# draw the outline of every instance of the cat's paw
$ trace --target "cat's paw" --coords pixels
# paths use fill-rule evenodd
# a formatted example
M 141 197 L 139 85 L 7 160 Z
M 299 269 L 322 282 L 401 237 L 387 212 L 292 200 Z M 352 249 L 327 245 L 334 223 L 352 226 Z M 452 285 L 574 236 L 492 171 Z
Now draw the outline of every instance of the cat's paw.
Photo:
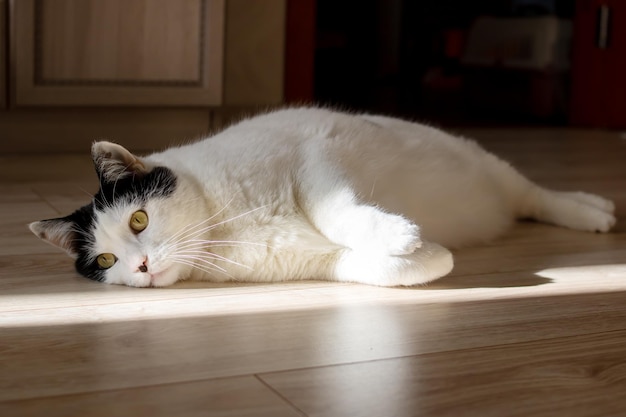
M 405 286 L 410 286 L 428 283 L 444 276 L 450 273 L 454 266 L 454 262 L 452 254 L 445 248 L 437 244 L 428 242 L 414 253 L 407 255 L 399 256 L 405 261 L 395 277 L 391 279 L 389 284 L 382 285 Z
M 381 246 L 381 250 L 391 255 L 401 255 L 410 254 L 422 246 L 422 242 L 420 236 L 420 230 L 418 226 L 401 216 L 395 215 L 385 214 L 383 219 L 376 224 L 374 234 L 374 238 L 378 240 L 377 244 Z
M 353 249 L 360 250 L 369 251 L 380 254 L 397 255 L 404 255 L 412 253 L 422 245 L 419 227 L 402 216 L 390 214 L 380 211 L 372 207 L 371 211 L 361 224 L 358 226 L 361 232 L 356 234 L 355 239 L 351 246 Z
M 454 263 L 452 254 L 442 246 L 432 243 L 424 242 L 423 246 L 410 254 L 398 256 L 376 255 L 366 252 L 361 252 L 353 250 L 347 250 L 341 255 L 335 267 L 335 279 L 339 281 L 357 282 L 371 285 L 384 286 L 410 286 L 427 283 L 447 275 L 453 268 Z
M 350 204 L 334 210 L 333 215 L 327 215 L 317 220 L 316 226 L 328 239 L 337 244 L 361 252 L 369 252 L 373 254 L 392 255 L 403 255 L 412 253 L 421 246 L 420 230 L 418 226 L 402 216 L 388 213 L 374 206 L 366 205 L 354 205 Z

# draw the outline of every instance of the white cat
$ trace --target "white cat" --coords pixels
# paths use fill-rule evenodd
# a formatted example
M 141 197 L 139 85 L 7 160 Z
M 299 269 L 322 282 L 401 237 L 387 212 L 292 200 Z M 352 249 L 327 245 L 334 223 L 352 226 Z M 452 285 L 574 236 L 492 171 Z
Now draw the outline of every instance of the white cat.
M 516 218 L 530 218 L 584 231 L 607 232 L 615 223 L 613 202 L 587 193 L 550 191 L 533 184 L 505 162 L 471 142 L 430 127 L 393 118 L 370 115 L 353 115 L 312 108 L 298 108 L 278 111 L 248 119 L 206 140 L 143 157 L 136 157 L 121 146 L 107 142 L 96 142 L 91 149 L 101 186 L 92 203 L 65 217 L 32 223 L 29 228 L 41 238 L 66 250 L 76 261 L 77 272 L 96 281 L 134 286 L 166 286 L 184 279 L 219 281 L 272 281 L 316 279 L 356 282 L 382 286 L 423 284 L 448 274 L 454 265 L 451 254 L 445 247 L 457 247 L 490 240 L 505 231 Z

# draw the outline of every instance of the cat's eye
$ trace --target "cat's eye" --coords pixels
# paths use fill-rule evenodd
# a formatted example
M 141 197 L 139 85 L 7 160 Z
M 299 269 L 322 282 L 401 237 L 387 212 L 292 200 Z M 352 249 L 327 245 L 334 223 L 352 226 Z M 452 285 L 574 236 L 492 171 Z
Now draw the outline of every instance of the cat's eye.
M 129 225 L 132 230 L 137 233 L 141 232 L 147 227 L 149 222 L 147 213 L 142 210 L 138 210 L 132 214 Z
M 100 254 L 97 258 L 97 262 L 98 266 L 102 269 L 108 269 L 112 267 L 117 261 L 117 259 L 114 254 L 110 253 L 103 253 L 105 254 Z

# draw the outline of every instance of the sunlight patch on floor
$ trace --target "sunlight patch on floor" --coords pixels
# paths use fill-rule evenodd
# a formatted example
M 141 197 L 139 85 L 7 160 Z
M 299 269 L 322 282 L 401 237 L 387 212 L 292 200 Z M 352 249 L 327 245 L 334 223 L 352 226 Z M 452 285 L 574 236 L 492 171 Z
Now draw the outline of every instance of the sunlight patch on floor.
M 535 273 L 535 282 L 530 278 L 534 274 L 522 272 L 475 276 L 452 276 L 423 287 L 401 288 L 384 288 L 354 284 L 336 284 L 325 282 L 297 282 L 272 284 L 230 285 L 202 287 L 202 283 L 188 284 L 179 288 L 151 289 L 136 289 L 124 287 L 107 287 L 100 291 L 69 291 L 53 293 L 16 293 L 0 295 L 0 328 L 79 324 L 195 317 L 215 317 L 231 315 L 285 312 L 295 313 L 299 311 L 360 306 L 381 306 L 433 304 L 470 303 L 510 299 L 529 299 L 556 296 L 613 292 L 626 292 L 626 263 L 602 265 L 548 268 Z
M 624 283 L 623 279 L 626 279 L 626 264 L 611 264 L 607 265 L 578 266 L 574 267 L 562 267 L 545 269 L 536 273 L 539 276 L 556 280 L 581 280 L 615 279 L 620 280 L 616 283 Z

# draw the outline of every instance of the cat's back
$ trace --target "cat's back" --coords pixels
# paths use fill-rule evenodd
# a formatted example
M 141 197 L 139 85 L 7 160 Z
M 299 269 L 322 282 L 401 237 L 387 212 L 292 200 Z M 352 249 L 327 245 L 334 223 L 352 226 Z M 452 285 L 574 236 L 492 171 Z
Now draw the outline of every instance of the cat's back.
M 416 155 L 423 159 L 446 159 L 450 161 L 466 159 L 479 150 L 470 142 L 461 140 L 432 127 L 389 117 L 364 114 L 353 114 L 312 107 L 300 107 L 283 109 L 245 119 L 208 138 L 185 146 L 175 148 L 149 156 L 153 161 L 177 169 L 186 170 L 196 176 L 207 178 L 227 172 L 232 176 L 241 178 L 261 175 L 270 176 L 274 173 L 285 173 L 300 166 L 304 159 L 310 159 L 313 154 L 320 154 L 346 164 L 361 164 L 368 159 L 383 164 L 397 159 L 399 155 Z
M 266 157 L 282 153 L 311 138 L 316 138 L 327 135 L 333 125 L 351 117 L 344 114 L 318 108 L 303 107 L 301 108 L 288 108 L 270 112 L 241 120 L 235 123 L 218 133 L 201 140 L 186 145 L 175 147 L 150 155 L 150 159 L 160 162 L 170 162 L 178 160 L 189 162 L 195 160 L 217 159 L 228 157 L 228 160 Z
M 281 153 L 288 149 L 294 149 L 305 143 L 317 141 L 337 136 L 338 132 L 343 131 L 347 128 L 357 131 L 362 121 L 353 115 L 320 108 L 308 107 L 301 107 L 297 108 L 286 108 L 242 120 L 209 139 L 205 145 L 212 146 L 219 146 L 229 150 L 235 148 L 239 151 L 257 153 L 261 150 L 265 150 L 272 154 Z

